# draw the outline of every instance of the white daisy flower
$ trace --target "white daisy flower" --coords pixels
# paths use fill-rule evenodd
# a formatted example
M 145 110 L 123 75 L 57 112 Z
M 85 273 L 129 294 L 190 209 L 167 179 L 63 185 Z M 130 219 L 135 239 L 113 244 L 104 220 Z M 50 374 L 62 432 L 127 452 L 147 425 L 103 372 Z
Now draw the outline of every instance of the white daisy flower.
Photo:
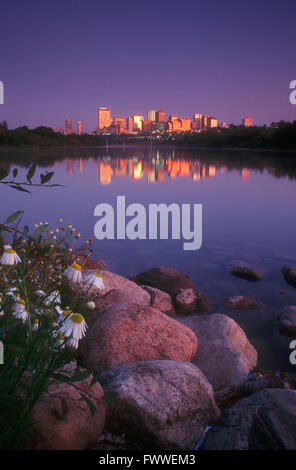
M 52 303 L 56 304 L 60 304 L 61 303 L 61 299 L 60 295 L 59 290 L 55 290 L 57 291 L 54 291 L 46 298 L 44 302 L 46 306 L 48 306 L 52 304 Z
M 68 338 L 67 345 L 67 346 L 77 349 L 79 344 L 79 340 L 78 340 L 71 338 L 69 340 Z
M 15 312 L 22 311 L 26 310 L 25 309 L 25 301 L 22 299 L 17 300 L 14 304 L 12 309 L 12 313 L 15 314 Z
M 55 306 L 55 309 L 59 315 L 63 314 L 63 310 L 60 306 L 56 305 L 58 306 Z
M 45 297 L 46 295 L 46 293 L 42 290 L 36 290 L 36 292 L 35 292 L 37 296 L 41 297 Z
M 97 272 L 96 272 L 89 274 L 86 278 L 86 282 L 90 285 L 100 290 L 104 289 L 105 287 L 103 280 L 103 276 L 99 273 Z
M 64 272 L 64 274 L 68 279 L 70 281 L 74 283 L 78 282 L 82 282 L 81 266 L 77 263 L 73 263 L 72 265 L 67 268 Z
M 4 248 L 4 252 L 0 260 L 1 265 L 2 264 L 9 265 L 13 265 L 17 264 L 22 261 L 21 260 L 17 254 L 12 248 L 10 245 L 5 245 Z
M 39 321 L 40 320 L 36 319 L 35 318 L 34 323 L 32 327 L 32 331 L 37 331 L 39 327 Z
M 72 346 L 77 347 L 78 345 L 78 341 L 84 337 L 87 327 L 86 323 L 84 319 L 83 315 L 76 313 L 71 313 L 67 318 L 64 323 L 59 330 L 60 333 L 64 334 L 67 338 L 71 338 L 76 341 L 72 341 Z
M 69 309 L 65 310 L 62 310 L 62 312 L 59 316 L 59 322 L 63 322 L 67 319 L 66 318 L 73 312 Z

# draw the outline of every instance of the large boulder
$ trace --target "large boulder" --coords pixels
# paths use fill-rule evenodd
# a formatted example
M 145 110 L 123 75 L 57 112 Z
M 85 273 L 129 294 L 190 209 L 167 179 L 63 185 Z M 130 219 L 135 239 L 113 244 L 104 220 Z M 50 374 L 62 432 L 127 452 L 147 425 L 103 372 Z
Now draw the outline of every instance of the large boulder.
M 235 295 L 237 296 L 233 296 L 229 297 L 225 300 L 223 305 L 228 308 L 238 310 L 264 310 L 265 308 L 264 304 L 261 302 L 245 296 Z
M 226 387 L 237 387 L 243 384 L 247 379 L 250 372 L 257 364 L 257 352 L 249 341 L 244 332 L 234 320 L 227 316 L 219 313 L 209 315 L 202 315 L 185 318 L 178 318 L 179 321 L 194 331 L 198 339 L 198 351 L 192 361 L 205 375 L 216 391 Z
M 295 409 L 286 410 L 281 407 L 273 409 L 266 407 L 260 407 L 254 417 L 249 433 L 248 441 L 250 450 L 296 450 L 296 416 Z
M 147 291 L 150 296 L 150 305 L 154 308 L 164 313 L 169 316 L 174 317 L 175 317 L 175 313 L 173 304 L 170 295 L 165 292 L 153 287 L 142 285 L 144 286 L 140 286 Z
M 39 450 L 83 450 L 90 449 L 96 444 L 97 440 L 104 428 L 105 420 L 105 406 L 102 401 L 104 391 L 98 382 L 91 386 L 92 375 L 86 379 L 72 383 L 74 384 L 64 382 L 50 385 L 47 391 L 36 404 L 34 408 L 32 417 L 33 423 L 29 446 L 30 449 Z M 93 404 L 96 408 L 93 415 L 88 404 L 81 396 L 81 394 L 87 397 Z M 66 406 L 67 410 L 65 420 L 61 419 Z
M 263 278 L 263 274 L 257 270 L 251 267 L 246 263 L 242 261 L 238 260 L 233 260 L 230 264 L 230 272 L 233 276 L 241 278 L 253 282 L 261 280 Z
M 215 422 L 220 413 L 216 405 L 212 388 L 206 378 L 197 367 L 189 363 L 161 360 L 163 361 L 146 361 L 127 364 L 102 374 L 100 379 L 106 392 L 116 392 L 117 396 L 107 409 L 106 429 L 119 434 L 123 433 L 132 441 L 140 444 L 142 448 L 156 448 L 164 450 L 172 449 L 176 450 L 181 449 L 190 450 L 194 448 L 205 428 L 209 424 Z
M 277 319 L 278 321 L 278 327 L 281 334 L 291 337 L 296 337 L 296 306 L 291 306 L 291 305 L 283 308 L 279 315 Z
M 178 314 L 192 314 L 205 312 L 209 307 L 210 304 L 202 294 L 196 290 L 191 288 L 189 289 L 180 289 L 175 299 L 175 306 Z
M 118 294 L 125 295 L 125 299 L 121 301 L 126 301 L 127 297 L 130 299 L 134 299 L 137 303 L 145 305 L 149 305 L 150 299 L 148 293 L 134 282 L 124 277 L 114 273 L 104 270 L 97 270 L 96 272 L 100 273 L 102 276 L 105 288 L 98 291 L 98 290 L 94 288 L 89 289 L 89 285 L 86 285 L 84 288 L 90 291 L 91 294 L 96 294 L 100 297 L 113 290 L 119 291 Z M 83 279 L 89 274 L 95 270 L 89 270 L 84 273 Z
M 176 296 L 180 289 L 185 288 L 194 288 L 194 283 L 192 279 L 187 275 L 180 272 L 170 267 L 163 266 L 159 266 L 148 270 L 139 274 L 135 278 L 136 282 L 154 287 L 166 292 L 172 296 L 172 298 Z
M 291 285 L 294 287 L 296 287 L 296 267 L 292 266 L 284 266 L 281 271 L 283 275 L 283 276 L 289 285 Z
M 216 426 L 211 429 L 207 434 L 203 445 L 203 449 L 208 450 L 246 450 L 254 448 L 254 437 L 257 432 L 258 439 L 260 433 L 258 426 L 252 429 L 254 420 L 257 420 L 259 410 L 263 407 L 269 409 L 278 410 L 277 416 L 266 418 L 264 422 L 269 423 L 273 422 L 269 429 L 270 433 L 279 440 L 285 440 L 286 443 L 293 442 L 294 449 L 296 449 L 295 444 L 296 395 L 296 391 L 292 390 L 278 389 L 268 389 L 257 392 L 249 397 L 242 400 L 222 414 Z M 287 421 L 285 417 L 288 412 L 293 418 L 293 426 Z M 261 429 L 263 424 L 261 419 Z M 278 413 L 281 413 L 281 419 Z
M 149 306 L 142 306 L 131 303 L 121 303 L 110 308 L 89 328 L 81 345 L 80 358 L 82 364 L 91 369 L 96 369 L 100 367 L 104 369 L 111 369 L 120 365 L 127 363 L 145 360 L 170 359 L 170 360 L 189 361 L 194 357 L 197 347 L 197 339 L 193 331 L 159 311 Z

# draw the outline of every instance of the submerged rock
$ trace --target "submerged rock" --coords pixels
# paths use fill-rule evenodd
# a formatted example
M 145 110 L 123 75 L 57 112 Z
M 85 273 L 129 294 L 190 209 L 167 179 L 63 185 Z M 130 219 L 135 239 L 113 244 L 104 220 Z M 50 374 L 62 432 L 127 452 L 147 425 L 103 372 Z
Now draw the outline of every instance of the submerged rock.
M 250 297 L 235 295 L 237 296 L 232 296 L 227 298 L 224 302 L 223 305 L 228 308 L 232 309 L 241 310 L 264 310 L 265 308 L 264 304 L 262 302 L 249 298 Z
M 137 275 L 135 279 L 138 283 L 155 287 L 169 294 L 173 297 L 176 296 L 180 289 L 194 288 L 194 283 L 192 279 L 187 275 L 180 272 L 172 268 L 165 266 L 160 266 L 148 270 Z
M 246 450 L 254 448 L 254 435 L 259 434 L 258 429 L 251 429 L 256 416 L 260 408 L 278 409 L 277 416 L 273 420 L 273 435 L 277 435 L 279 438 L 285 434 L 285 443 L 292 442 L 295 447 L 295 430 L 296 408 L 296 391 L 292 390 L 278 389 L 268 389 L 257 392 L 249 397 L 242 400 L 222 414 L 217 423 L 207 434 L 204 442 L 203 449 L 208 450 Z M 286 413 L 290 414 L 294 424 L 290 427 L 290 422 L 285 422 Z M 281 413 L 282 419 L 278 418 Z M 250 434 L 250 443 L 249 440 L 249 432 Z M 269 423 L 272 423 L 270 418 Z
M 80 353 L 81 364 L 91 369 L 96 369 L 100 367 L 104 370 L 113 368 L 127 363 L 145 360 L 170 359 L 170 360 L 189 361 L 194 357 L 197 349 L 197 339 L 193 331 L 159 311 L 149 306 L 142 306 L 132 303 L 121 303 L 110 308 L 87 330 L 86 335 L 81 344 Z
M 278 327 L 281 334 L 291 337 L 296 337 L 296 306 L 285 306 L 287 307 L 283 308 L 277 319 L 278 321 Z
M 229 317 L 220 313 L 216 313 L 211 315 L 202 315 L 186 318 L 177 318 L 180 322 L 193 330 L 198 339 L 198 351 L 192 361 L 205 375 L 215 390 L 222 389 L 226 387 L 237 387 L 242 385 L 248 377 L 248 374 L 256 367 L 258 358 L 257 352 L 248 339 L 245 333 L 235 321 Z
M 175 299 L 175 306 L 178 314 L 188 314 L 201 313 L 206 311 L 209 307 L 209 303 L 206 299 L 201 293 L 194 289 L 180 289 Z
M 220 413 L 215 403 L 213 390 L 206 378 L 197 367 L 189 363 L 161 360 L 163 361 L 144 361 L 124 365 L 102 374 L 101 379 L 105 392 L 114 392 L 118 394 L 107 411 L 106 429 L 115 433 L 123 433 L 133 441 L 145 448 L 156 448 L 166 450 L 188 450 L 193 449 L 207 425 L 216 421 Z
M 255 282 L 260 280 L 263 278 L 263 274 L 257 270 L 251 267 L 246 263 L 242 261 L 232 261 L 230 264 L 230 272 L 233 276 L 238 277 L 244 279 L 248 281 Z
M 284 266 L 281 270 L 283 276 L 289 285 L 291 285 L 294 287 L 296 287 L 296 267 L 292 266 Z
M 175 313 L 173 304 L 170 295 L 165 292 L 153 287 L 143 285 L 145 286 L 140 286 L 147 291 L 150 296 L 150 305 L 165 314 L 172 317 L 175 317 Z

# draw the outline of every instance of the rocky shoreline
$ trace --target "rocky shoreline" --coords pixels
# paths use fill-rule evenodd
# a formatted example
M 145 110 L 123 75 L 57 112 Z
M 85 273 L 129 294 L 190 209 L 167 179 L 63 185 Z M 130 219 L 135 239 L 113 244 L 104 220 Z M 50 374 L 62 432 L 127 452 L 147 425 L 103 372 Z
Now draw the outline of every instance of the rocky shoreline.
M 160 266 L 139 274 L 131 280 L 101 268 L 105 288 L 94 296 L 95 307 L 88 316 L 87 321 L 89 327 L 79 349 L 78 362 L 81 367 L 102 371 L 99 382 L 93 387 L 89 378 L 77 385 L 95 400 L 97 407 L 91 411 L 72 385 L 67 383 L 53 385 L 49 388 L 46 399 L 36 404 L 34 412 L 35 422 L 29 447 L 35 449 L 139 449 L 194 450 L 202 437 L 199 449 L 296 449 L 296 376 L 272 371 L 258 371 L 258 353 L 240 326 L 230 317 L 218 312 L 207 314 L 210 303 L 195 287 L 190 277 L 171 268 Z M 264 304 L 241 296 L 224 301 L 227 308 L 264 309 Z M 245 265 L 231 264 L 232 274 L 252 282 L 260 281 L 262 274 Z M 55 411 L 61 408 L 66 396 L 69 408 L 67 422 L 59 420 Z M 291 315 L 296 313 L 290 309 L 278 322 L 286 335 Z M 293 283 L 294 271 L 291 267 L 284 275 Z M 102 396 L 112 397 L 104 404 Z

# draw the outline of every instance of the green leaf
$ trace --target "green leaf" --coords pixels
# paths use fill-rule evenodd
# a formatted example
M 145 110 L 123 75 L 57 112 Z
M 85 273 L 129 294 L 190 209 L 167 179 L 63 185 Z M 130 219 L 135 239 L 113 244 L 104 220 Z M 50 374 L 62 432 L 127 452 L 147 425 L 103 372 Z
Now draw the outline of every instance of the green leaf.
M 23 232 L 27 234 L 29 230 L 29 228 L 26 224 L 23 229 Z
M 11 188 L 24 192 L 30 193 L 31 194 L 29 190 L 23 188 L 22 186 L 18 185 L 10 185 Z
M 36 239 L 37 238 L 41 235 L 42 235 L 44 231 L 48 228 L 48 224 L 44 224 L 46 225 L 39 226 L 34 232 L 33 235 Z
M 10 223 L 14 221 L 16 219 L 22 214 L 25 213 L 21 210 L 20 210 L 16 212 L 15 212 L 8 217 L 5 222 L 6 223 Z
M 66 417 L 69 411 L 68 404 L 67 405 L 67 400 L 63 398 L 62 401 L 62 406 L 63 416 Z
M 53 177 L 54 173 L 55 172 L 48 172 L 45 174 L 41 174 L 40 176 L 41 184 L 46 184 L 44 183 L 51 181 L 49 180 Z
M 99 382 L 99 378 L 102 372 L 102 369 L 101 368 L 97 370 L 94 374 L 90 384 L 91 388 L 98 380 Z
M 18 169 L 16 168 L 14 168 L 13 173 L 13 178 L 17 178 L 16 177 L 18 173 Z
M 103 399 L 102 399 L 104 403 L 109 404 L 115 400 L 117 398 L 118 394 L 117 392 L 112 391 L 108 391 L 104 393 Z
M 28 172 L 26 177 L 27 179 L 27 181 L 31 182 L 31 180 L 35 173 L 36 169 L 36 163 L 33 163 Z
M 88 405 L 92 415 L 93 417 L 94 415 L 97 410 L 96 406 L 93 403 L 87 396 L 81 393 L 81 397 L 85 400 Z

